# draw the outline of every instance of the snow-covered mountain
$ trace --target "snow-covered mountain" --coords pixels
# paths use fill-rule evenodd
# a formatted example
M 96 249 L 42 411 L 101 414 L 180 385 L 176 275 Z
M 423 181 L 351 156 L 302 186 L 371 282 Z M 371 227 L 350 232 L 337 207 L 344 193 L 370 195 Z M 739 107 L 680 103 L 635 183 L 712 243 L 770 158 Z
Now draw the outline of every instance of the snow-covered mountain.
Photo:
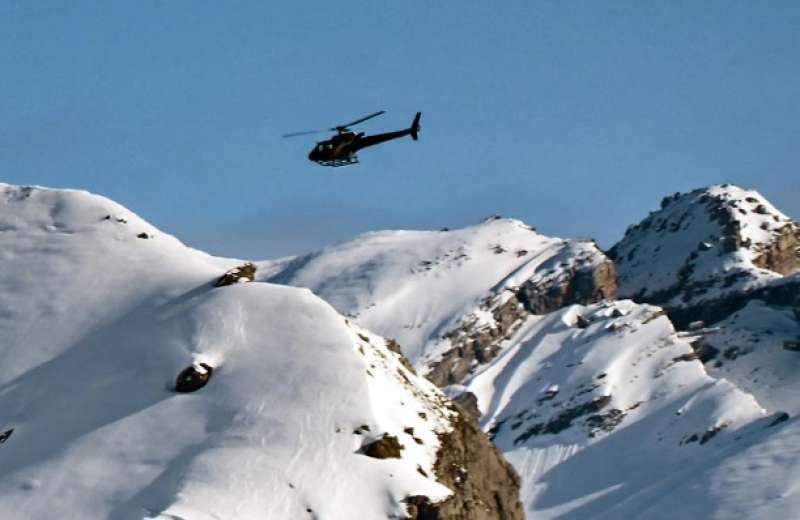
M 0 185 L 0 491 L 0 519 L 90 518 L 188 520 L 278 518 L 448 518 L 522 518 L 516 498 L 516 476 L 485 438 L 431 383 L 416 375 L 392 344 L 348 320 L 308 290 L 263 283 L 216 284 L 222 274 L 241 262 L 215 258 L 185 246 L 112 201 L 83 192 Z M 178 374 L 183 384 L 208 383 L 193 393 L 175 392 Z
M 531 518 L 791 518 L 800 507 L 800 332 L 800 228 L 757 193 L 726 185 L 670 196 L 605 255 L 592 240 L 545 237 L 520 221 L 496 218 L 459 230 L 374 232 L 305 256 L 249 264 L 192 250 L 111 201 L 81 192 L 0 186 L 0 403 L 0 518 L 148 518 L 192 520 L 210 518 L 522 518 L 523 510 Z M 430 381 L 474 414 L 520 475 L 523 503 L 517 503 L 519 478 L 469 418 Z M 175 393 L 178 373 L 208 384 L 194 393 Z
M 525 510 L 533 518 L 787 518 L 800 507 L 800 462 L 796 375 L 800 369 L 800 275 L 791 275 L 799 266 L 800 228 L 757 193 L 727 185 L 666 197 L 661 209 L 627 231 L 625 238 L 609 252 L 615 266 L 589 241 L 543 237 L 521 222 L 501 219 L 454 231 L 371 233 L 306 256 L 261 264 L 265 279 L 309 288 L 361 324 L 399 341 L 419 370 L 474 412 L 521 475 Z M 676 332 L 673 322 L 685 329 L 697 319 L 707 324 Z M 621 296 L 637 300 L 615 300 L 617 287 Z
M 614 273 L 611 263 L 592 240 L 566 240 L 542 235 L 520 221 L 493 217 L 478 225 L 456 230 L 428 231 L 390 231 L 370 233 L 312 254 L 282 261 L 261 263 L 259 270 L 264 280 L 308 288 L 365 327 L 397 341 L 417 368 L 438 384 L 456 383 L 479 364 L 490 360 L 527 315 L 549 312 L 569 303 L 590 303 L 614 295 Z

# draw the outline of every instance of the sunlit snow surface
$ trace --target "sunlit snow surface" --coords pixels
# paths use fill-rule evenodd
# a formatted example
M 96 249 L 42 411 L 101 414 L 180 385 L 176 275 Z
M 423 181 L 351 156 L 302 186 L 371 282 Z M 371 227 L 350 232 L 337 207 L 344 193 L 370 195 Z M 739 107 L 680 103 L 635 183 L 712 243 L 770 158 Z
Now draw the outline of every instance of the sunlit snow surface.
M 493 218 L 480 224 L 460 229 L 437 231 L 388 231 L 369 233 L 309 255 L 276 262 L 265 262 L 260 265 L 264 278 L 274 282 L 309 288 L 329 302 L 339 311 L 354 318 L 359 324 L 384 336 L 394 338 L 403 346 L 404 352 L 421 370 L 451 345 L 442 336 L 455 328 L 464 317 L 472 313 L 481 319 L 480 303 L 486 298 L 501 293 L 504 288 L 518 285 L 544 271 L 556 276 L 560 267 L 566 271 L 579 256 L 585 264 L 605 259 L 593 242 L 586 240 L 567 240 L 544 236 L 518 220 Z
M 422 493 L 437 499 L 450 491 L 419 473 L 418 468 L 430 475 L 438 442 L 436 434 L 449 428 L 439 391 L 405 370 L 380 338 L 356 327 L 307 290 L 257 283 L 215 288 L 212 282 L 237 261 L 218 259 L 187 248 L 111 201 L 81 192 L 0 186 L 0 432 L 14 427 L 13 435 L 0 446 L 0 519 L 98 518 L 129 519 L 379 518 L 404 514 L 403 498 Z M 171 390 L 177 373 L 194 362 L 205 362 L 217 368 L 208 385 L 194 394 L 177 394 Z M 364 443 L 385 433 L 396 435 L 405 448 L 402 459 L 377 460 L 355 453 Z M 420 445 L 403 429 L 412 427 Z M 353 433 L 364 424 L 370 432 Z
M 797 443 L 800 429 L 794 419 L 772 426 L 773 410 L 766 411 L 753 397 L 725 379 L 709 376 L 700 361 L 690 359 L 692 350 L 687 340 L 676 335 L 666 317 L 655 307 L 620 301 L 586 307 L 574 306 L 544 317 L 532 317 L 513 341 L 514 345 L 467 382 L 467 388 L 478 396 L 485 427 L 493 433 L 495 442 L 523 476 L 523 502 L 531 518 L 786 518 L 780 514 L 800 508 L 800 448 Z M 603 407 L 578 416 L 559 432 L 542 432 L 540 424 L 557 424 L 565 412 L 599 399 L 608 399 Z M 574 324 L 578 313 L 589 320 L 589 326 L 581 329 Z

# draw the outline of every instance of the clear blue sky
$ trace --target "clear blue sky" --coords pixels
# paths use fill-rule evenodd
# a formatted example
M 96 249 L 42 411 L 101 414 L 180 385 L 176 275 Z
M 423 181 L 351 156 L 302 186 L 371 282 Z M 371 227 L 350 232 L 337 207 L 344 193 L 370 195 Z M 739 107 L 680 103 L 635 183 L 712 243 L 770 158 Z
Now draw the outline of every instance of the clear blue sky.
M 727 181 L 758 189 L 793 218 L 800 214 L 800 1 L 547 2 L 529 1 L 487 2 L 438 1 L 380 2 L 0 1 L 0 181 L 85 189 L 111 197 L 191 245 L 221 255 L 262 258 L 302 252 L 373 229 L 458 227 L 494 213 L 523 219 L 545 233 L 562 236 L 591 235 L 608 247 L 634 222 L 656 207 L 664 194 Z M 423 111 L 421 141 L 406 139 L 361 152 L 358 166 L 330 170 L 308 162 L 305 156 L 317 137 L 281 139 L 283 132 L 330 126 L 383 108 L 388 113 L 363 125 L 365 132 L 407 127 L 415 111 Z

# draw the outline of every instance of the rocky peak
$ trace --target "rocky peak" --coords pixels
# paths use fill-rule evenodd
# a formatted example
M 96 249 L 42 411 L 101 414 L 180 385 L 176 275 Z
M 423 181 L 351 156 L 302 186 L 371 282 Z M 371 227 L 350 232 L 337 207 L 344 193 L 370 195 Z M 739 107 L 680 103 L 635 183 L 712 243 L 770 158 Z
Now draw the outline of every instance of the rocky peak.
M 626 231 L 625 236 L 607 253 L 615 262 L 620 296 L 664 305 L 669 308 L 688 307 L 738 291 L 748 290 L 800 269 L 800 226 L 778 210 L 757 192 L 727 184 L 666 196 L 661 202 L 660 208 Z

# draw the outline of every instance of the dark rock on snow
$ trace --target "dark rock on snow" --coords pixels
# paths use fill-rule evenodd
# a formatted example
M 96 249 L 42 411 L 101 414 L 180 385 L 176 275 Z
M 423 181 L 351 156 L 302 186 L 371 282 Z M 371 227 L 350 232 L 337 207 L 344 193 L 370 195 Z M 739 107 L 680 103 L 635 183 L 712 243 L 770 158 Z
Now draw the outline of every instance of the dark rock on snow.
M 231 269 L 222 275 L 214 285 L 217 287 L 229 286 L 238 283 L 247 282 L 251 282 L 255 280 L 256 266 L 250 262 L 246 262 L 245 264 Z
M 186 368 L 176 377 L 175 392 L 186 393 L 193 392 L 205 386 L 208 382 L 213 372 L 213 367 L 205 363 L 199 363 Z
M 375 440 L 364 445 L 358 452 L 369 457 L 380 459 L 395 458 L 400 458 L 404 446 L 398 441 L 397 437 L 385 434 L 383 436 Z

